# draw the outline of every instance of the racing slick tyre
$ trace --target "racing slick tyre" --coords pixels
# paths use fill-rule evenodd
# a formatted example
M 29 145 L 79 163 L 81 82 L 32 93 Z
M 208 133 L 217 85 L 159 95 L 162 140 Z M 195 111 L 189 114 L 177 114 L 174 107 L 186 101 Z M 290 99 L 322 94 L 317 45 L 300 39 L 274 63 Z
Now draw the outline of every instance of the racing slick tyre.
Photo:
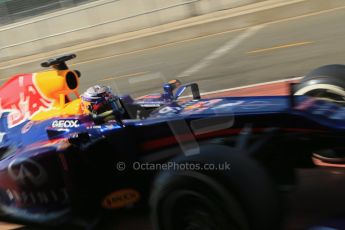
M 305 95 L 327 100 L 343 105 L 345 105 L 345 65 L 333 64 L 335 65 L 330 65 L 322 66 L 312 71 L 303 78 L 300 82 L 295 89 L 295 95 Z M 321 150 L 313 154 L 313 157 L 327 163 L 334 164 L 341 163 L 345 163 L 345 152 L 342 150 L 327 149 L 325 150 Z
M 296 87 L 294 93 L 296 95 L 306 95 L 310 96 L 324 99 L 340 103 L 345 103 L 345 65 L 333 64 L 335 65 L 328 65 L 322 66 L 312 71 L 305 76 Z
M 217 145 L 208 145 L 200 148 L 200 154 L 190 157 L 180 157 L 170 162 L 174 163 L 174 167 L 169 170 L 161 172 L 156 178 L 150 200 L 154 230 L 227 230 L 231 229 L 246 230 L 262 230 L 279 229 L 280 215 L 280 204 L 278 195 L 269 177 L 260 165 L 255 160 L 244 155 L 245 153 L 234 150 L 228 147 Z M 213 165 L 219 170 L 206 170 L 205 165 Z M 226 170 L 223 164 L 231 164 L 230 169 Z M 189 164 L 190 168 L 186 169 Z M 198 169 L 191 169 L 194 167 Z

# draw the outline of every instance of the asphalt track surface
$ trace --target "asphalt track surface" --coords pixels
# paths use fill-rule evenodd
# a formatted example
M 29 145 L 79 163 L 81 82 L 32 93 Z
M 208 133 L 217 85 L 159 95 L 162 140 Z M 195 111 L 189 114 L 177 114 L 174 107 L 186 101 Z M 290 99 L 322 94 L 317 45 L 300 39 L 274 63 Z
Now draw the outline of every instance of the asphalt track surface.
M 158 90 L 163 82 L 177 77 L 184 82 L 194 81 L 199 83 L 202 92 L 213 91 L 245 85 L 303 75 L 312 69 L 322 65 L 338 63 L 345 64 L 345 28 L 342 24 L 345 20 L 345 9 L 341 8 L 326 12 L 257 26 L 241 30 L 231 31 L 181 42 L 162 47 L 158 47 L 122 55 L 110 57 L 85 63 L 78 63 L 72 67 L 78 69 L 83 73 L 81 85 L 82 90 L 97 83 L 111 85 L 118 93 L 131 93 L 135 96 Z M 343 211 L 345 188 L 343 169 L 335 168 L 321 168 L 317 170 L 306 170 L 300 171 L 301 185 L 290 198 L 291 211 L 288 215 L 288 221 L 286 229 L 302 229 L 314 222 L 336 215 Z M 149 229 L 146 216 L 137 216 L 135 221 L 129 220 L 125 223 L 119 223 L 118 229 L 128 230 L 135 229 Z M 16 69 L 9 69 L 5 72 L 9 75 L 16 73 Z M 10 226 L 0 225 L 0 229 L 14 229 Z M 30 226 L 19 229 L 33 230 Z M 5 80 L 8 76 L 1 76 Z

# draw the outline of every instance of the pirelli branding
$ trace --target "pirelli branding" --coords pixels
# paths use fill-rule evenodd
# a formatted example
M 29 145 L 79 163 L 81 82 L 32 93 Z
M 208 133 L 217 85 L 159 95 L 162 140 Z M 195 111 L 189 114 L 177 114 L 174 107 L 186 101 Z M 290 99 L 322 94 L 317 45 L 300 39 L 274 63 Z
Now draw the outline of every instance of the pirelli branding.
M 106 209 L 116 209 L 124 207 L 132 204 L 138 202 L 140 198 L 140 194 L 135 190 L 131 189 L 123 189 L 121 190 L 115 191 L 104 198 L 103 202 L 102 203 L 102 207 Z

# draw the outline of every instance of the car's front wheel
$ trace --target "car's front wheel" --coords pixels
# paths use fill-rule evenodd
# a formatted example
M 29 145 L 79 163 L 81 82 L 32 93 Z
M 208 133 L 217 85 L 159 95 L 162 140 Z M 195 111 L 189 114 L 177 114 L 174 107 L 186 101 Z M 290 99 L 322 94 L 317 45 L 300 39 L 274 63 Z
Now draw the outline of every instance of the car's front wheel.
M 158 216 L 159 220 L 159 229 L 166 230 L 206 230 L 249 229 L 243 211 L 240 206 L 240 205 L 232 195 L 226 191 L 226 189 L 215 181 L 210 178 L 198 173 L 193 174 L 189 173 L 189 175 L 181 175 L 177 177 L 169 179 L 169 184 L 165 185 L 164 197 L 161 198 L 158 205 L 159 212 Z
M 297 85 L 295 89 L 295 95 L 305 95 L 317 98 L 328 100 L 334 102 L 341 103 L 345 103 L 345 65 L 325 65 L 327 66 L 322 66 L 312 71 L 305 76 Z

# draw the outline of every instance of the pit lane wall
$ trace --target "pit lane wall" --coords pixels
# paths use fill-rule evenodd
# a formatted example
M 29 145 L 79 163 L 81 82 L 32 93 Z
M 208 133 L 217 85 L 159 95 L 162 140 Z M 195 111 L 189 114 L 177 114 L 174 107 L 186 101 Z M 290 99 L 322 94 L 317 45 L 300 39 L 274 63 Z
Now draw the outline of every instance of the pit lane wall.
M 264 0 L 155 0 L 100 0 L 91 3 L 29 19 L 25 21 L 0 27 L 0 61 L 7 61 L 16 58 L 66 47 L 110 36 L 152 27 L 200 15 L 262 1 Z

